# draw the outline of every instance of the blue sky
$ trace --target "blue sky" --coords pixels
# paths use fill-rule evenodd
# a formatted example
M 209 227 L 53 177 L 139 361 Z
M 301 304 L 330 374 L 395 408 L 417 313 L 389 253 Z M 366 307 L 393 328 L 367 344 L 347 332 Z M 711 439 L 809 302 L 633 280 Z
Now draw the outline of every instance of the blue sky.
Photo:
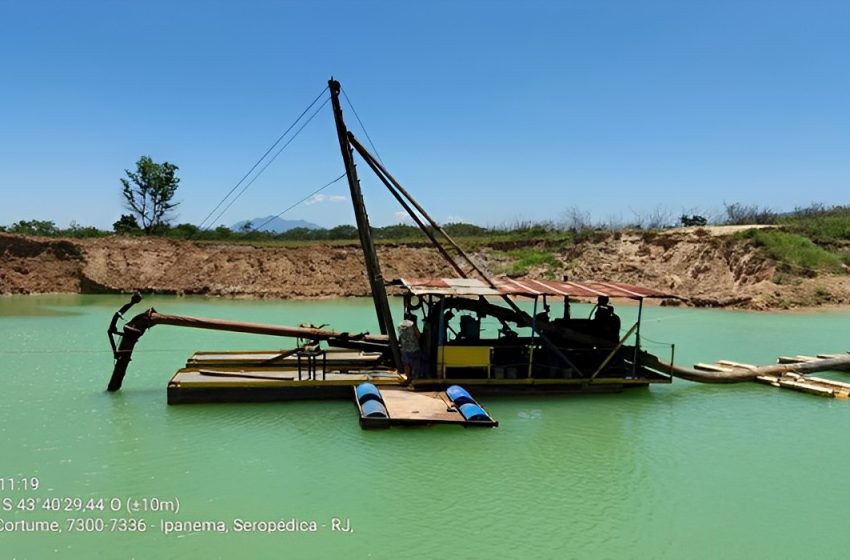
M 681 211 L 711 213 L 734 201 L 786 209 L 814 202 L 850 204 L 850 3 L 813 1 L 611 2 L 155 2 L 52 2 L 0 0 L 0 225 L 33 218 L 110 227 L 122 212 L 119 177 L 143 154 L 180 166 L 178 222 L 200 222 L 334 75 L 341 81 L 389 170 L 441 221 L 461 219 L 487 225 L 524 220 L 559 220 L 569 208 L 578 208 L 601 220 L 628 220 L 662 206 L 677 216 Z M 244 218 L 276 214 L 343 172 L 328 106 L 219 221 L 228 225 Z M 325 199 L 290 210 L 283 218 L 308 220 L 327 226 L 353 221 L 344 180 L 323 191 Z M 395 202 L 359 164 L 372 223 L 397 223 Z M 364 136 L 347 106 L 349 128 Z

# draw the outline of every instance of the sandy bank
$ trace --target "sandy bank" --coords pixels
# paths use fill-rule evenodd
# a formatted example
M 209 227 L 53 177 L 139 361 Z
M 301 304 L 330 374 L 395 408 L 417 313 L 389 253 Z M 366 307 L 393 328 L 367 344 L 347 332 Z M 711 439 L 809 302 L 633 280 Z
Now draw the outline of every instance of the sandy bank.
M 82 240 L 24 237 L 0 233 L 0 294 L 144 292 L 238 297 L 321 298 L 370 295 L 359 246 L 318 245 L 293 247 L 256 247 L 244 244 L 198 243 L 157 238 L 114 237 Z M 530 275 L 559 278 L 565 274 L 576 280 L 596 279 L 627 282 L 669 291 L 682 297 L 685 305 L 755 309 L 780 309 L 850 304 L 850 284 L 847 277 L 826 275 L 775 282 L 776 265 L 746 241 L 718 232 L 699 230 L 678 230 L 661 234 L 635 233 L 594 236 L 580 243 L 552 250 L 555 263 L 529 270 Z M 433 249 L 418 246 L 380 245 L 379 254 L 386 278 L 449 276 L 453 273 Z M 495 244 L 481 248 L 473 254 L 494 275 L 508 269 L 516 257 L 511 257 L 503 246 Z

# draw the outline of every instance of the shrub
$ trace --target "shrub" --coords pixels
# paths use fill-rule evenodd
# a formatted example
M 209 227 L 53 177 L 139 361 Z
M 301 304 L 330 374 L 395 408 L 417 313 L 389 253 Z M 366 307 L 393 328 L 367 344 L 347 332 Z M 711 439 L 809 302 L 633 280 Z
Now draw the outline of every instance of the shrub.
M 739 203 L 734 203 L 730 204 L 724 203 L 726 217 L 724 221 L 725 225 L 750 225 L 755 224 L 759 225 L 766 224 L 768 225 L 777 223 L 778 215 L 775 211 L 766 207 L 760 207 L 756 205 L 746 205 Z
M 813 204 L 808 207 L 795 209 L 795 211 L 781 218 L 780 222 L 790 230 L 810 238 L 820 243 L 829 244 L 845 241 L 850 241 L 850 206 L 837 206 L 827 207 L 821 204 Z
M 59 232 L 59 230 L 53 221 L 43 220 L 22 220 L 13 224 L 9 229 L 10 233 L 26 235 L 45 236 L 56 236 Z

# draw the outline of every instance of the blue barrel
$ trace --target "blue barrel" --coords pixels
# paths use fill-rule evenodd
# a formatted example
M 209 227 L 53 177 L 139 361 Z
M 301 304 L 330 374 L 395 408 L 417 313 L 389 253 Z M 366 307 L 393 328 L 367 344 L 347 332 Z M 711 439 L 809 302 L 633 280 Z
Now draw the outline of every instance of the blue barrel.
M 383 402 L 382 396 L 376 386 L 370 383 L 363 383 L 357 386 L 356 391 L 358 401 L 362 406 L 365 402 L 374 400 L 379 402 Z
M 467 403 L 459 407 L 459 410 L 466 420 L 471 421 L 492 421 L 492 420 L 481 407 L 473 403 Z
M 364 417 L 375 418 L 388 418 L 388 411 L 382 403 L 376 400 L 369 400 L 361 404 Z
M 454 385 L 449 387 L 446 391 L 447 396 L 452 400 L 455 405 L 459 407 L 468 403 L 476 403 L 475 399 L 462 387 L 457 385 Z

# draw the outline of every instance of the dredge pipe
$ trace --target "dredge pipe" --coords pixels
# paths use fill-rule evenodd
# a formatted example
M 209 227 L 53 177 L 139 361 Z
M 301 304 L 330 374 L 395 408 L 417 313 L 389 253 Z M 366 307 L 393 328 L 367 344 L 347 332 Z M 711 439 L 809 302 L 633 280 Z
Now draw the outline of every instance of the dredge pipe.
M 150 328 L 159 324 L 195 328 L 307 339 L 315 341 L 325 341 L 331 346 L 386 353 L 390 350 L 387 335 L 373 335 L 366 333 L 351 333 L 304 327 L 279 326 L 214 319 L 162 314 L 152 308 L 134 317 L 123 327 L 120 342 L 114 352 L 115 362 L 112 375 L 107 388 L 109 392 L 118 391 L 121 387 L 136 344 L 141 336 Z
M 785 373 L 796 373 L 803 374 L 824 371 L 843 371 L 850 370 L 850 352 L 838 357 L 787 364 L 775 364 L 763 366 L 755 366 L 751 368 L 731 367 L 729 371 L 719 372 L 710 372 L 674 365 L 661 361 L 657 357 L 647 354 L 643 356 L 642 363 L 646 366 L 682 379 L 702 383 L 734 383 L 750 381 L 761 375 L 781 375 Z
M 353 334 L 315 328 L 270 325 L 185 316 L 162 314 L 152 309 L 145 314 L 151 326 L 158 324 L 214 330 L 259 334 L 316 340 L 354 340 L 383 345 L 389 344 L 387 335 Z

